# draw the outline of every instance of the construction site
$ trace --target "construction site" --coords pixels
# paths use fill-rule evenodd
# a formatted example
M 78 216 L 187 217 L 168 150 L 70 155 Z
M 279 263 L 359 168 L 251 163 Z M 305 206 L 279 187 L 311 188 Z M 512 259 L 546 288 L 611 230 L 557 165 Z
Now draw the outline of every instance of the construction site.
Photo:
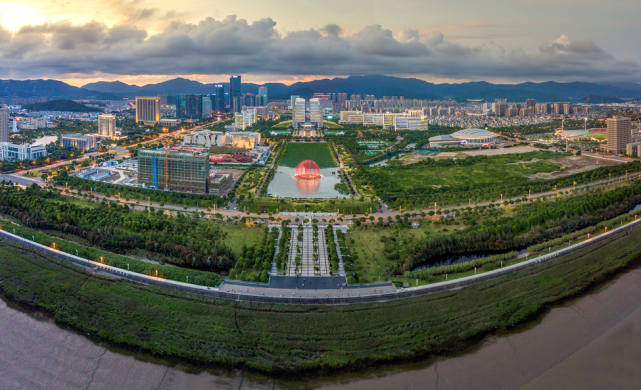
M 188 150 L 166 148 L 162 149 L 138 149 L 138 184 L 153 189 L 165 189 L 173 191 L 197 193 L 208 193 L 209 163 L 209 153 L 196 148 L 189 148 L 195 150 Z

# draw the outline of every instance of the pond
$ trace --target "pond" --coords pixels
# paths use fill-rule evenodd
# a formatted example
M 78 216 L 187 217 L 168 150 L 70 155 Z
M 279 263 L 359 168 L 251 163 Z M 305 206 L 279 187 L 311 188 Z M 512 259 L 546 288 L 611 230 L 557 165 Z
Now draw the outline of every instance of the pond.
M 274 177 L 269 184 L 267 192 L 272 196 L 287 198 L 346 198 L 350 195 L 340 193 L 334 186 L 341 183 L 339 167 L 329 168 L 321 168 L 320 172 L 322 176 L 320 180 L 299 180 L 295 178 L 296 168 L 292 168 L 283 166 L 280 166 L 276 169 Z

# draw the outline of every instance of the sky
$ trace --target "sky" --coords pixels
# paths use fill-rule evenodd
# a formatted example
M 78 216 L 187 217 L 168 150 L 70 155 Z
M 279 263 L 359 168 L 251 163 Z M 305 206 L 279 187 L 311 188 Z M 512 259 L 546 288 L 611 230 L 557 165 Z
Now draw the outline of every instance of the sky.
M 230 74 L 242 74 L 244 82 L 294 82 L 321 78 L 368 74 L 383 74 L 404 77 L 414 77 L 437 83 L 476 81 L 511 83 L 527 81 L 641 81 L 641 46 L 637 42 L 641 32 L 641 1 L 634 0 L 448 0 L 245 0 L 241 1 L 195 0 L 186 1 L 148 0 L 0 0 L 0 79 L 53 78 L 79 86 L 90 82 L 119 80 L 131 84 L 143 85 L 180 77 L 206 82 L 225 81 Z

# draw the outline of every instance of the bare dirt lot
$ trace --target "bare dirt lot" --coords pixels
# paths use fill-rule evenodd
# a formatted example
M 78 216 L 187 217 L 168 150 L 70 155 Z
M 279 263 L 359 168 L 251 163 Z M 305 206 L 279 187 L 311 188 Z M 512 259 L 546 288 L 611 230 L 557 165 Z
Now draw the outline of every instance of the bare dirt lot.
M 562 158 L 547 160 L 549 162 L 558 164 L 561 170 L 550 173 L 539 173 L 531 177 L 542 178 L 562 177 L 573 174 L 592 170 L 599 167 L 604 167 L 618 165 L 624 163 L 619 161 L 591 158 L 593 157 L 581 156 L 570 156 Z

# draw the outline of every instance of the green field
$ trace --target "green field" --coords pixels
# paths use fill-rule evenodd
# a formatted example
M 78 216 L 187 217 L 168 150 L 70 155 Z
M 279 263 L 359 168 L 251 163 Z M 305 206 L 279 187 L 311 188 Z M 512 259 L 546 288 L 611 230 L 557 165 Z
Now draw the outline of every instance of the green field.
M 331 168 L 337 166 L 335 159 L 333 156 L 328 143 L 288 143 L 285 147 L 285 149 L 279 165 L 294 168 L 296 168 L 299 163 L 305 160 L 312 160 L 316 162 L 321 169 L 326 168 Z
M 385 167 L 381 166 L 374 166 L 365 168 L 370 174 L 380 178 L 384 182 L 391 182 L 401 190 L 405 190 L 425 186 L 464 186 L 477 184 L 502 183 L 521 179 L 541 173 L 551 173 L 559 170 L 559 164 L 546 161 L 566 156 L 558 153 L 548 152 L 532 152 L 521 154 L 511 154 L 488 157 L 476 158 L 468 164 L 466 161 L 469 157 L 459 160 L 427 160 L 418 163 L 405 165 L 398 163 L 392 163 Z
M 160 356 L 228 367 L 240 367 L 272 373 L 298 373 L 311 370 L 330 371 L 409 359 L 454 355 L 482 341 L 484 336 L 535 318 L 553 305 L 586 292 L 639 262 L 641 249 L 641 228 L 635 228 L 630 235 L 622 234 L 578 252 L 512 275 L 452 292 L 445 292 L 392 302 L 341 306 L 304 306 L 226 301 L 185 294 L 93 274 L 49 256 L 32 252 L 5 240 L 0 240 L 0 292 L 5 299 L 50 313 L 57 324 L 74 329 L 90 337 Z

